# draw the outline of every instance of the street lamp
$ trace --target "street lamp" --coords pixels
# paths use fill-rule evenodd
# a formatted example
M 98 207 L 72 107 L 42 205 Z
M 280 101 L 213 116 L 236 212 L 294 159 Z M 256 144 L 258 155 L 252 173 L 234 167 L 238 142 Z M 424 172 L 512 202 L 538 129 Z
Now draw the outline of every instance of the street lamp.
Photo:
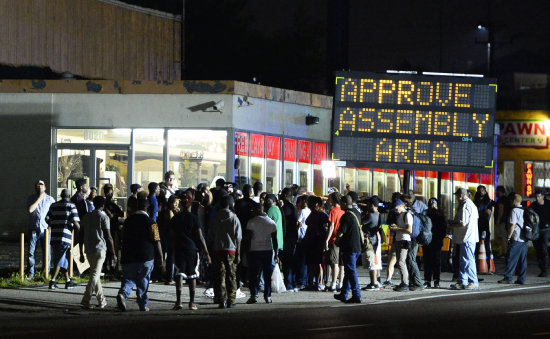
M 480 31 L 487 32 L 487 40 L 485 41 L 478 41 L 476 38 L 476 43 L 479 43 L 486 44 L 487 50 L 487 76 L 491 76 L 492 65 L 493 57 L 493 51 L 492 51 L 494 44 L 494 28 L 489 24 L 478 24 L 477 29 Z

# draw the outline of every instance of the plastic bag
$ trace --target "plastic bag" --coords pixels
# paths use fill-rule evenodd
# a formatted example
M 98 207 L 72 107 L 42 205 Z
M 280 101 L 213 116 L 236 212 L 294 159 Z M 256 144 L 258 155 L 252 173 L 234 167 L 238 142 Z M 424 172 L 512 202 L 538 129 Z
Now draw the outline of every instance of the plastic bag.
M 272 274 L 271 281 L 272 292 L 279 293 L 285 292 L 286 290 L 282 275 L 280 271 L 279 266 L 280 265 L 276 264 Z

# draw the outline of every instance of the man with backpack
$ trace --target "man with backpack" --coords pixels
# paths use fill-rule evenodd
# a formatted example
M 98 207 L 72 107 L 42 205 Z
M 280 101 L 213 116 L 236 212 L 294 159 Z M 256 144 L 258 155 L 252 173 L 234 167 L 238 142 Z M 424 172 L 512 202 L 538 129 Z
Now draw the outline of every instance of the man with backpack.
M 451 289 L 461 289 L 474 290 L 479 288 L 476 266 L 475 253 L 476 244 L 479 240 L 478 227 L 478 218 L 479 220 L 478 210 L 476 206 L 469 197 L 467 189 L 463 188 L 458 188 L 455 194 L 459 203 L 458 209 L 454 219 L 449 225 L 453 228 L 453 240 L 455 244 L 459 245 L 460 254 L 459 255 L 459 260 L 458 283 L 451 285 Z
M 513 201 L 513 208 L 510 214 L 509 222 L 508 243 L 508 257 L 507 257 L 505 274 L 503 279 L 498 281 L 498 283 L 505 284 L 511 284 L 514 273 L 517 272 L 517 279 L 514 283 L 522 285 L 525 284 L 527 267 L 527 261 L 528 241 L 522 235 L 522 231 L 527 226 L 524 220 L 524 210 L 521 206 L 522 198 L 520 194 L 515 194 Z
M 414 193 L 408 195 L 404 195 L 402 199 L 407 202 L 408 209 L 413 213 L 413 232 L 411 235 L 410 247 L 407 256 L 406 264 L 410 276 L 409 289 L 412 291 L 420 290 L 424 289 L 424 285 L 420 273 L 417 262 L 417 256 L 419 244 L 418 237 L 420 233 L 419 224 L 419 215 L 422 215 L 427 208 L 423 209 L 426 205 L 418 200 L 417 201 Z M 414 222 L 415 218 L 417 227 L 414 229 Z

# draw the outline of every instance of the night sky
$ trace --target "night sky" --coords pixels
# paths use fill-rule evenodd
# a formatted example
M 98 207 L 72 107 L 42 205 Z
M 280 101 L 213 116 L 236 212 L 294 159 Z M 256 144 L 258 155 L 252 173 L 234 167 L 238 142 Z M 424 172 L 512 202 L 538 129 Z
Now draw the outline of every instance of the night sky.
M 550 73 L 550 19 L 550 1 L 484 0 L 407 1 L 323 0 L 286 0 L 272 1 L 250 0 L 186 0 L 187 57 L 185 77 L 197 79 L 236 79 L 250 82 L 255 77 L 261 84 L 330 94 L 331 70 L 348 69 L 360 71 L 383 71 L 390 69 L 451 72 L 464 73 L 485 73 L 487 68 L 486 44 L 481 43 L 487 40 L 487 31 L 478 30 L 477 25 L 491 23 L 495 33 L 493 75 L 498 77 L 505 73 L 518 72 L 533 72 Z M 182 13 L 182 1 L 127 0 L 127 2 L 174 13 Z M 338 15 L 338 11 L 350 14 L 348 18 Z

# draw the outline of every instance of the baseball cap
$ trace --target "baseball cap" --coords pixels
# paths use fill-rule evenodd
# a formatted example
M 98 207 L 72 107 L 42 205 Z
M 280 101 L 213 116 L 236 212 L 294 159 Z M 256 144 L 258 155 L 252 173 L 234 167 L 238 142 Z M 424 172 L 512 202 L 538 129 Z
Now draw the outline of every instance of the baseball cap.
M 42 180 L 38 180 L 35 184 L 36 185 L 40 185 L 38 184 L 42 185 L 45 185 L 45 182 Z
M 397 199 L 394 204 L 394 207 L 397 207 L 405 204 L 403 203 L 405 202 L 401 201 L 403 200 Z

